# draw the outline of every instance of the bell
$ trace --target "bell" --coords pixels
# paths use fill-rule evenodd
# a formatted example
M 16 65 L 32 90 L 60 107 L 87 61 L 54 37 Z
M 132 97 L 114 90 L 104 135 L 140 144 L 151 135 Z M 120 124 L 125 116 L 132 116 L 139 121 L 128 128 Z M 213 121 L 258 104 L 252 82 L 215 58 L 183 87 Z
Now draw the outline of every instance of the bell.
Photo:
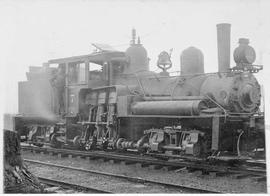
M 162 66 L 165 67 L 167 65 L 171 66 L 172 64 L 172 63 L 170 59 L 170 55 L 165 51 L 164 51 L 160 53 L 158 57 L 157 67 L 158 65 L 158 67 Z

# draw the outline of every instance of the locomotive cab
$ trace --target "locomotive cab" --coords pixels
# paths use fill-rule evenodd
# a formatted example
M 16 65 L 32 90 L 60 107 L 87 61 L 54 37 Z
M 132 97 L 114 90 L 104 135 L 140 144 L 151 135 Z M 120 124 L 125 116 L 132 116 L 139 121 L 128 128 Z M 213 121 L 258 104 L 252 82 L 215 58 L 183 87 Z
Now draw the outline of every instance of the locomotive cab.
M 100 86 L 108 86 L 112 83 L 112 79 L 115 74 L 121 73 L 121 66 L 122 68 L 125 57 L 124 53 L 116 51 L 101 51 L 99 52 L 95 52 L 89 55 L 71 57 L 59 59 L 54 59 L 47 62 L 50 64 L 56 64 L 61 65 L 65 67 L 65 84 L 64 101 L 65 105 L 64 114 L 70 116 L 76 116 L 78 112 L 79 100 L 78 96 L 81 89 L 84 88 L 94 88 Z

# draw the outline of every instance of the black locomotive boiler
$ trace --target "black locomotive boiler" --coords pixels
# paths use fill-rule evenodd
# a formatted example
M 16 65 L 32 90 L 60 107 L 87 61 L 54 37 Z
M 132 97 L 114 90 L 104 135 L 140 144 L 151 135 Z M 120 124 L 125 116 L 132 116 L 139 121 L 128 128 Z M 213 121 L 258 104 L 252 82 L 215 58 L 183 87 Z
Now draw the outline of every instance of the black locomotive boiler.
M 16 128 L 20 133 L 22 140 L 40 146 L 47 144 L 57 148 L 72 148 L 84 150 L 100 149 L 123 150 L 130 150 L 151 154 L 161 154 L 191 157 L 211 157 L 218 158 L 228 156 L 236 158 L 243 156 L 251 158 L 256 156 L 259 149 L 265 150 L 264 114 L 260 109 L 261 93 L 260 86 L 254 74 L 263 68 L 254 64 L 256 56 L 254 49 L 249 44 L 249 40 L 244 38 L 239 39 L 239 45 L 234 51 L 233 57 L 236 65 L 230 68 L 230 24 L 217 24 L 218 55 L 218 73 L 204 73 L 204 60 L 203 53 L 195 47 L 190 47 L 183 51 L 180 58 L 181 64 L 181 71 L 179 75 L 173 76 L 167 71 L 172 65 L 169 52 L 161 52 L 157 64 L 162 71 L 158 74 L 149 70 L 149 60 L 146 50 L 141 43 L 140 39 L 136 40 L 136 33 L 133 29 L 130 47 L 124 52 L 117 51 L 107 45 L 93 44 L 98 49 L 89 55 L 77 56 L 50 60 L 39 67 L 30 67 L 26 81 L 19 83 L 19 115 L 15 117 Z M 57 81 L 57 77 L 59 82 L 54 85 L 52 81 Z

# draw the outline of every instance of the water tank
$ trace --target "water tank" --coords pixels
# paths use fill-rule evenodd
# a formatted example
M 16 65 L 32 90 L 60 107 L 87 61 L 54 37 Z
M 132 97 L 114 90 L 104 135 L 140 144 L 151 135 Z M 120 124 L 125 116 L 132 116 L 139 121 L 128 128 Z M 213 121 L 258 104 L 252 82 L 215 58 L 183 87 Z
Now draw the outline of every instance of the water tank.
M 146 49 L 144 48 L 140 42 L 139 40 L 138 43 L 132 43 L 128 49 L 126 51 L 126 55 L 129 59 L 129 63 L 126 68 L 125 71 L 125 73 L 132 73 L 140 71 L 149 71 L 149 65 L 147 53 Z
M 204 73 L 204 57 L 202 51 L 194 47 L 189 47 L 183 51 L 180 57 L 181 65 L 181 75 L 196 74 Z

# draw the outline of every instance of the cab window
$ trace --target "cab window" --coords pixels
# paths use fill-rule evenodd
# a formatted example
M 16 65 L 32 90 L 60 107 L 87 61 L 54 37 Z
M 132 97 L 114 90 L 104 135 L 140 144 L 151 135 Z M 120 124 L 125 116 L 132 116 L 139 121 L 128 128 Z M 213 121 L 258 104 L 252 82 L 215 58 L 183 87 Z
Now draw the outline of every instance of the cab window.
M 69 66 L 69 82 L 72 84 L 85 84 L 86 82 L 85 63 L 77 62 L 79 63 L 70 63 Z
M 98 64 L 93 63 L 89 63 L 89 79 L 92 80 L 101 80 L 102 76 L 102 66 Z
M 85 67 L 85 63 L 79 63 L 81 64 L 77 64 L 79 72 L 78 70 L 78 83 L 86 83 L 86 78 Z

